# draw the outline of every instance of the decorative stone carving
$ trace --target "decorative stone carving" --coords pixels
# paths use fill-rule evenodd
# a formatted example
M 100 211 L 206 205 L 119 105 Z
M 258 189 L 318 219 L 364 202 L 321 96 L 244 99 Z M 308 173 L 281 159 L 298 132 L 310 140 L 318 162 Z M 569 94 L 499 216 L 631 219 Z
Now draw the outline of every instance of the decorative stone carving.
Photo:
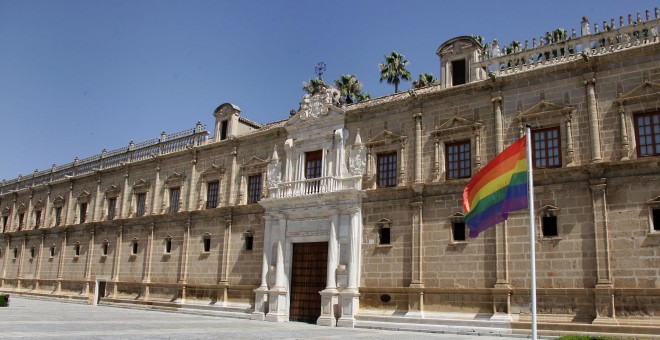
M 179 173 L 175 172 L 169 176 L 165 179 L 164 183 L 167 188 L 173 188 L 180 187 L 182 186 L 185 179 L 185 176 Z
M 268 165 L 267 173 L 268 172 L 267 184 L 269 188 L 277 186 L 281 179 L 280 166 L 279 158 L 277 152 L 277 145 L 274 146 L 273 154 Z
M 339 100 L 341 96 L 339 91 L 331 87 L 326 87 L 325 91 L 313 95 L 307 94 L 304 96 L 300 104 L 299 115 L 302 120 L 305 120 L 309 118 L 318 118 L 322 116 L 327 115 L 331 106 L 339 106 Z
M 354 145 L 350 151 L 349 171 L 351 175 L 363 175 L 366 165 L 366 148 L 362 143 L 359 128 L 356 133 L 357 133 Z

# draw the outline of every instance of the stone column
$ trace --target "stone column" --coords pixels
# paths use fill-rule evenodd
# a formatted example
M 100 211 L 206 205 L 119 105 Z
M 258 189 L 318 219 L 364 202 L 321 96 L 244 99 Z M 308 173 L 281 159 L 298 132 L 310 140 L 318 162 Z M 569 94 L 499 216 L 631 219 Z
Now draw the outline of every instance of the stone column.
M 498 93 L 498 95 L 493 97 L 491 101 L 492 101 L 494 114 L 495 128 L 495 139 L 496 155 L 502 152 L 504 148 L 503 133 L 503 128 L 502 105 L 502 100 L 501 93 Z
M 423 317 L 423 290 L 424 286 L 423 281 L 423 248 L 422 244 L 423 236 L 423 203 L 420 197 L 410 204 L 412 212 L 412 255 L 411 282 L 409 288 L 408 312 L 405 315 L 409 317 Z
M 155 179 L 154 187 L 152 196 L 151 215 L 163 213 L 160 209 L 162 205 L 160 201 L 162 198 L 161 189 L 162 191 L 162 184 L 160 178 L 160 160 L 157 160 L 158 163 L 156 168 Z
M 38 255 L 37 260 L 35 276 L 35 290 L 39 290 L 41 265 L 42 264 L 43 248 L 45 240 L 45 232 L 41 232 L 40 237 L 40 243 Z
M 12 232 L 17 230 L 19 225 L 17 219 L 18 214 L 16 210 L 17 204 L 17 193 L 14 193 L 14 196 L 12 204 L 11 213 L 10 228 L 9 228 Z
M 89 298 L 92 266 L 93 257 L 93 253 L 95 238 L 95 230 L 96 229 L 92 228 L 87 231 L 90 233 L 90 238 L 88 244 L 87 259 L 85 273 L 85 293 Z
M 321 307 L 321 315 L 317 321 L 318 325 L 334 327 L 336 323 L 334 312 L 334 306 L 338 301 L 338 295 L 336 279 L 336 270 L 338 266 L 339 250 L 337 235 L 337 228 L 339 224 L 339 210 L 333 209 L 330 223 L 328 247 L 327 276 L 326 288 L 320 292 L 322 298 Z
M 361 261 L 361 234 L 362 230 L 361 219 L 361 213 L 359 208 L 355 208 L 350 213 L 349 240 L 349 261 L 348 284 L 346 289 L 340 293 L 341 305 L 341 315 L 336 326 L 345 327 L 354 327 L 355 323 L 355 316 L 359 309 L 359 277 Z
M 150 280 L 152 264 L 153 248 L 153 241 L 154 235 L 155 223 L 151 223 L 149 227 L 149 233 L 147 239 L 147 253 L 145 257 L 145 263 L 142 283 L 144 287 L 143 298 L 144 302 L 149 300 L 150 287 L 149 283 L 151 282 Z
M 630 156 L 629 151 L 630 153 L 629 139 L 626 118 L 625 110 L 623 102 L 618 102 L 618 111 L 620 122 L 620 126 L 621 150 L 622 156 L 621 161 L 625 161 L 630 160 Z
M 405 186 L 405 165 L 406 159 L 405 155 L 406 151 L 405 146 L 406 148 L 406 142 L 405 140 L 401 140 L 400 145 L 400 151 L 399 170 L 397 186 Z
M 597 282 L 594 290 L 596 317 L 593 323 L 612 323 L 615 316 L 614 301 L 614 286 L 611 276 L 610 253 L 610 244 L 609 229 L 607 217 L 606 186 L 606 178 L 590 179 L 590 187 L 592 195 L 594 226 L 594 236 L 596 259 L 596 266 Z
M 191 162 L 191 172 L 189 178 L 187 197 L 186 204 L 186 211 L 190 211 L 195 210 L 194 198 L 195 188 L 194 188 L 197 182 L 197 154 L 195 149 L 193 149 L 193 158 Z
M 23 242 L 21 246 L 20 251 L 18 255 L 18 262 L 17 289 L 20 290 L 21 288 L 22 281 L 23 277 L 23 273 L 24 267 L 23 269 L 24 250 L 27 244 L 27 236 L 23 236 Z
M 73 182 L 71 179 L 70 184 L 68 198 L 66 202 L 66 210 L 64 218 L 64 225 L 72 225 L 75 219 L 75 208 L 76 204 L 73 200 L 73 193 L 74 185 L 73 187 Z
M 2 281 L 0 285 L 0 287 L 4 287 L 4 283 L 6 276 L 7 266 L 7 262 L 9 257 L 8 253 L 11 245 L 11 238 L 10 236 L 6 236 L 6 248 L 5 254 L 3 260 Z
M 418 112 L 413 115 L 414 124 L 415 126 L 415 176 L 414 183 L 417 184 L 422 183 L 422 159 L 423 161 L 422 152 L 422 113 Z
M 260 287 L 254 290 L 256 295 L 255 300 L 255 309 L 251 317 L 254 320 L 265 321 L 268 286 L 268 272 L 272 250 L 271 231 L 273 221 L 271 216 L 267 215 L 263 218 L 265 219 L 263 248 L 262 259 L 261 282 Z
M 590 73 L 584 76 L 584 84 L 586 87 L 587 107 L 590 129 L 591 158 L 591 162 L 599 162 L 602 160 L 601 153 L 600 139 L 599 118 L 597 107 L 595 92 L 595 83 L 596 81 L 594 73 Z
M 48 184 L 48 189 L 47 196 L 43 212 L 43 226 L 46 227 L 50 227 L 51 225 L 51 218 L 52 212 L 51 214 L 52 207 L 51 200 L 52 186 Z
M 96 193 L 93 199 L 91 207 L 92 209 L 92 217 L 89 221 L 97 221 L 101 220 L 101 216 L 103 215 L 101 210 L 101 206 L 100 206 L 103 199 L 101 192 L 101 177 L 97 177 L 97 184 Z
M 231 168 L 231 172 L 229 177 L 228 196 L 229 197 L 227 201 L 229 205 L 236 205 L 240 203 L 236 201 L 238 196 L 236 192 L 236 185 L 238 173 L 237 154 L 237 149 L 238 148 L 234 147 L 231 153 L 232 159 Z
M 123 226 L 119 226 L 117 231 L 116 248 L 114 254 L 114 262 L 112 275 L 113 289 L 112 295 L 114 298 L 117 294 L 117 288 L 119 279 L 120 267 L 120 261 L 122 248 L 123 238 Z
M 62 240 L 59 259 L 58 265 L 57 282 L 56 292 L 58 295 L 61 291 L 61 282 L 63 278 L 63 274 L 65 257 L 67 241 L 67 234 L 66 230 L 62 232 Z
M 129 175 L 128 170 L 124 175 L 124 185 L 122 195 L 120 214 L 120 218 L 127 218 L 129 217 L 129 213 L 130 205 L 129 206 L 130 193 L 131 189 L 129 187 Z
M 269 311 L 266 317 L 266 321 L 279 322 L 288 320 L 287 311 L 287 288 L 284 264 L 284 253 L 283 244 L 285 237 L 287 219 L 286 221 L 286 216 L 281 216 L 278 225 L 278 233 L 276 236 L 277 256 L 276 269 L 276 280 L 275 285 L 269 292 Z
M 181 269 L 179 277 L 179 283 L 181 287 L 181 293 L 180 302 L 183 304 L 186 300 L 186 288 L 188 272 L 188 262 L 189 242 L 191 226 L 191 220 L 189 217 L 185 226 L 184 232 L 182 252 L 180 258 L 180 267 Z
M 24 230 L 33 229 L 33 226 L 34 228 L 32 209 L 33 203 L 34 191 L 30 189 L 30 194 L 26 211 L 24 219 Z

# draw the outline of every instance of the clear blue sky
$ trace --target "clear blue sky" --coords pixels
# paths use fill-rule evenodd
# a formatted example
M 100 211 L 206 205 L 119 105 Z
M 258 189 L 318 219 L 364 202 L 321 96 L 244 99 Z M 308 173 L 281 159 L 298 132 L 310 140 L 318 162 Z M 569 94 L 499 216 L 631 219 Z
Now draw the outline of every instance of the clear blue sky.
M 159 137 L 162 130 L 171 133 L 191 128 L 200 120 L 212 130 L 214 109 L 222 103 L 230 102 L 241 107 L 243 116 L 260 123 L 284 119 L 292 108 L 297 108 L 302 95 L 302 82 L 315 76 L 314 69 L 319 61 L 327 63 L 326 82 L 331 82 L 343 74 L 355 74 L 364 84 L 364 90 L 377 97 L 393 93 L 393 87 L 379 81 L 378 64 L 393 50 L 404 54 L 410 62 L 409 69 L 414 78 L 427 72 L 439 77 L 439 63 L 435 51 L 445 40 L 462 35 L 483 35 L 487 41 L 497 38 L 501 43 L 537 37 L 558 27 L 579 29 L 580 18 L 586 14 L 592 22 L 655 8 L 660 3 L 652 1 L 493 1 L 229 1 L 124 1 L 114 0 L 94 1 L 0 0 L 0 179 L 9 179 L 70 161 L 127 145 L 130 140 L 141 141 Z M 411 85 L 405 82 L 401 87 L 405 91 Z

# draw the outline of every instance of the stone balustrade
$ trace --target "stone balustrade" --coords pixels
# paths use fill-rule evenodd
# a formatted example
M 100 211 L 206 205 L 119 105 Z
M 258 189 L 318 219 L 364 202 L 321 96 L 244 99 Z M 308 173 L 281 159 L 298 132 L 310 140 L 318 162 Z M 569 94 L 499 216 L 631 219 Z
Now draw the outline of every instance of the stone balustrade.
M 577 37 L 574 28 L 571 35 L 566 38 L 565 31 L 561 34 L 548 33 L 546 38 L 541 37 L 538 46 L 534 37 L 532 48 L 528 48 L 529 41 L 525 41 L 524 47 L 520 44 L 505 48 L 501 52 L 497 41 L 485 46 L 480 61 L 475 64 L 476 69 L 483 72 L 475 72 L 478 81 L 490 76 L 496 76 L 513 74 L 570 61 L 582 58 L 586 60 L 590 57 L 614 52 L 643 45 L 659 42 L 658 32 L 660 24 L 658 16 L 658 8 L 655 8 L 655 19 L 650 19 L 650 11 L 646 10 L 646 21 L 642 20 L 641 14 L 637 12 L 637 19 L 633 21 L 632 15 L 628 14 L 628 25 L 624 25 L 623 15 L 619 19 L 619 28 L 615 27 L 614 18 L 609 25 L 604 20 L 602 31 L 599 31 L 598 24 L 594 23 L 593 33 L 591 33 L 589 22 L 583 17 L 581 37 Z
M 320 194 L 352 189 L 357 190 L 361 190 L 361 176 L 342 177 L 326 176 L 328 177 L 323 177 L 287 182 L 282 182 L 277 185 L 277 187 L 271 189 L 270 194 L 270 198 L 281 198 Z
M 138 143 L 130 142 L 128 146 L 109 151 L 104 150 L 100 153 L 83 159 L 76 158 L 73 162 L 61 165 L 54 165 L 48 170 L 36 170 L 33 174 L 9 180 L 3 180 L 0 186 L 0 194 L 6 193 L 61 180 L 75 176 L 81 176 L 96 171 L 115 167 L 144 160 L 157 155 L 165 155 L 183 150 L 187 147 L 206 145 L 208 133 L 206 126 L 198 122 L 195 128 L 189 129 L 168 135 L 164 131 L 159 139 L 153 139 Z

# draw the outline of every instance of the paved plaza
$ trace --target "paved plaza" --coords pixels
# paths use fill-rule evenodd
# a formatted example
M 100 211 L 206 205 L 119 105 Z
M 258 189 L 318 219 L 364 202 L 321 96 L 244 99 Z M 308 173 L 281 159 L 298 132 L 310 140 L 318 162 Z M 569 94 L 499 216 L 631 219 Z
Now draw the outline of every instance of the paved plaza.
M 522 339 L 522 337 L 487 336 L 452 334 L 440 334 L 366 329 L 331 328 L 295 322 L 274 323 L 219 317 L 149 310 L 130 309 L 110 306 L 95 306 L 59 301 L 38 300 L 12 296 L 9 308 L 0 308 L 0 336 L 4 339 L 35 339 L 56 338 L 79 339 L 306 339 L 310 338 L 321 339 L 440 339 L 467 340 L 471 339 L 492 340 Z

